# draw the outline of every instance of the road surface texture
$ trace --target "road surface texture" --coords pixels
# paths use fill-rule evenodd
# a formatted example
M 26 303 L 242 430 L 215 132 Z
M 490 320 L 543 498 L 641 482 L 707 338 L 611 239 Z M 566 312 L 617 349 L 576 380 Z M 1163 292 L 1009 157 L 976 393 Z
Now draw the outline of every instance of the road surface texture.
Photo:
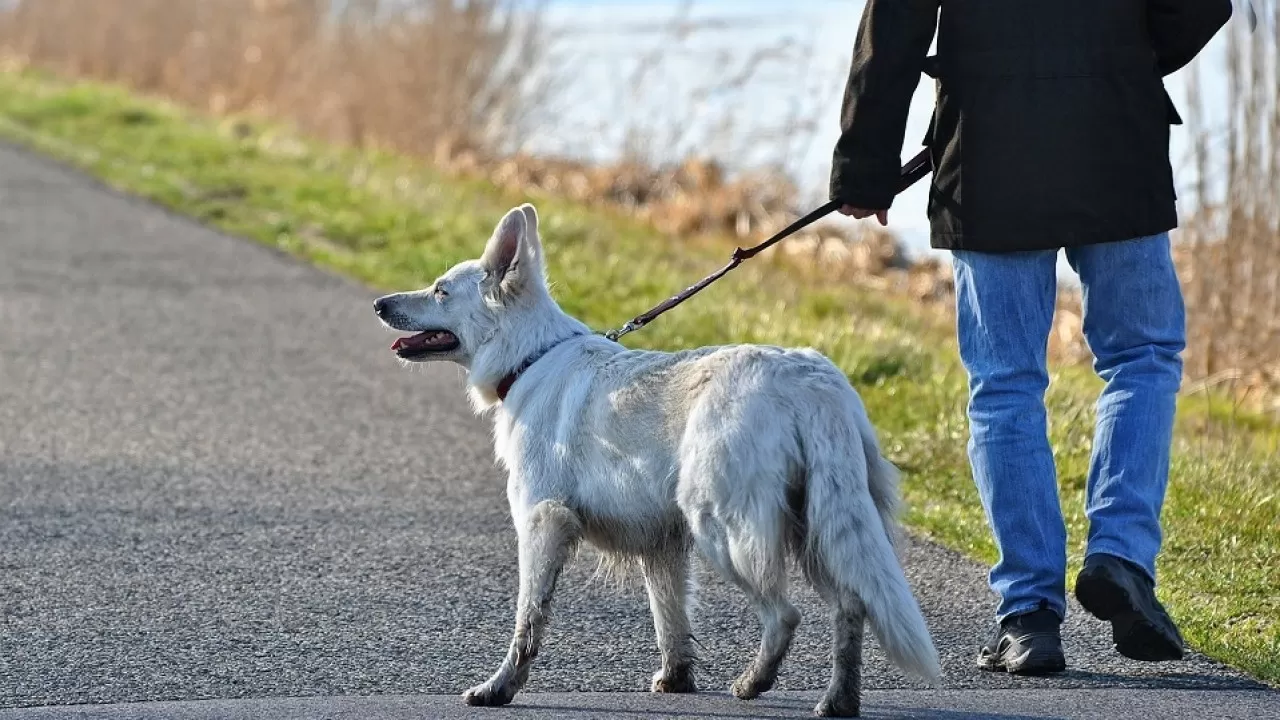
M 470 414 L 456 367 L 403 368 L 387 349 L 393 337 L 376 323 L 370 302 L 378 293 L 249 242 L 220 235 L 27 152 L 0 147 L 0 718 L 355 718 L 806 717 L 829 674 L 826 612 L 806 586 L 796 588 L 804 621 L 775 693 L 751 704 L 723 693 L 754 652 L 758 623 L 743 598 L 703 571 L 698 637 L 704 649 L 701 696 L 652 698 L 645 692 L 657 659 L 643 588 L 596 579 L 590 555 L 579 560 L 560 582 L 557 614 L 527 690 L 508 711 L 469 710 L 457 695 L 492 672 L 508 645 L 515 591 L 515 543 L 485 421 Z M 1280 695 L 1198 654 L 1181 663 L 1142 665 L 1111 653 L 1108 631 L 1074 606 L 1065 631 L 1070 671 L 1056 678 L 1029 680 L 978 672 L 971 664 L 993 608 L 983 568 L 947 550 L 913 540 L 905 550 L 905 564 L 945 660 L 946 688 L 932 691 L 906 681 L 873 644 L 866 651 L 867 717 L 1279 717 Z

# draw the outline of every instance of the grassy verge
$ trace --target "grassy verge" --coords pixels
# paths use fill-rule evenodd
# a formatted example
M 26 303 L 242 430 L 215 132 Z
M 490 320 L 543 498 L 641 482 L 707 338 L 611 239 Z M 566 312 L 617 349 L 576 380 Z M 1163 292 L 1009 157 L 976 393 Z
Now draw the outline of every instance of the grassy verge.
M 506 195 L 484 182 L 449 179 L 407 159 L 310 144 L 279 128 L 244 119 L 210 119 L 100 85 L 70 84 L 32 74 L 0 73 L 0 135 L 72 163 L 112 184 L 223 229 L 291 252 L 384 289 L 420 287 L 452 262 L 477 255 L 495 222 L 508 207 L 529 198 Z M 774 260 L 746 264 L 693 301 L 628 339 L 630 345 L 665 348 L 742 341 L 813 345 L 840 364 L 861 392 L 893 459 L 906 471 L 907 521 L 916 531 L 988 563 L 995 554 L 965 459 L 964 379 L 945 320 L 923 316 L 906 301 L 878 296 Z M 1280 467 L 1277 428 L 1259 419 L 1241 417 L 1210 396 L 1183 398 L 1169 497 L 1160 593 L 1195 647 L 1270 682 L 1280 682 Z M 631 219 L 538 196 L 555 293 L 566 309 L 600 330 L 615 326 L 719 265 L 732 245 L 711 237 L 669 242 Z M 1071 573 L 1079 566 L 1085 534 L 1083 499 L 1097 381 L 1082 368 L 1056 369 L 1050 395 L 1053 440 L 1069 533 Z

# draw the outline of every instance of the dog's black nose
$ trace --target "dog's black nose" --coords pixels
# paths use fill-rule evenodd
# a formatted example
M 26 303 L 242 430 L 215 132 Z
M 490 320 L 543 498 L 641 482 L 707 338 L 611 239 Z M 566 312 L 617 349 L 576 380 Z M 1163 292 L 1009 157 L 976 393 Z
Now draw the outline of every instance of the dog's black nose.
M 387 308 L 387 303 L 385 298 L 379 298 L 374 301 L 374 310 L 377 315 L 381 316 Z

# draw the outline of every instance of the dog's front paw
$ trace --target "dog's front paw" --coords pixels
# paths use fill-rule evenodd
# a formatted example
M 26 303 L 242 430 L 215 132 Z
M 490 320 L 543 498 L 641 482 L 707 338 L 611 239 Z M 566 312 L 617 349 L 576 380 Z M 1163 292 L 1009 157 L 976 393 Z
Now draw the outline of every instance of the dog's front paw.
M 692 667 L 687 667 L 675 668 L 670 671 L 660 670 L 653 676 L 651 691 L 655 693 L 693 693 L 697 691 Z
M 515 694 L 506 687 L 496 687 L 487 682 L 467 690 L 462 696 L 464 701 L 471 706 L 479 706 L 494 707 L 507 705 L 511 702 Z

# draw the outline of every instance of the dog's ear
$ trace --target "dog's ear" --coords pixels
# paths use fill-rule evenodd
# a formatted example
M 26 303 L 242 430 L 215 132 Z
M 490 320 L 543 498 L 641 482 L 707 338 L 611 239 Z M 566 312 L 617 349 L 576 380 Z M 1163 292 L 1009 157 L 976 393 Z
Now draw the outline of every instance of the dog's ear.
M 527 223 L 524 213 L 517 208 L 508 212 L 498 224 L 487 244 L 481 259 L 481 264 L 487 273 L 490 281 L 497 283 L 504 281 L 508 274 L 517 270 L 523 237 L 526 233 Z
M 529 248 L 531 257 L 535 258 L 541 267 L 543 260 L 543 250 L 539 233 L 539 219 L 535 206 L 529 203 L 525 203 L 519 207 L 525 217 L 526 223 L 525 242 Z
M 514 293 L 524 289 L 528 283 L 542 279 L 541 247 L 537 235 L 537 216 L 531 205 L 510 209 L 499 223 L 488 243 L 480 261 L 487 274 L 487 285 Z

